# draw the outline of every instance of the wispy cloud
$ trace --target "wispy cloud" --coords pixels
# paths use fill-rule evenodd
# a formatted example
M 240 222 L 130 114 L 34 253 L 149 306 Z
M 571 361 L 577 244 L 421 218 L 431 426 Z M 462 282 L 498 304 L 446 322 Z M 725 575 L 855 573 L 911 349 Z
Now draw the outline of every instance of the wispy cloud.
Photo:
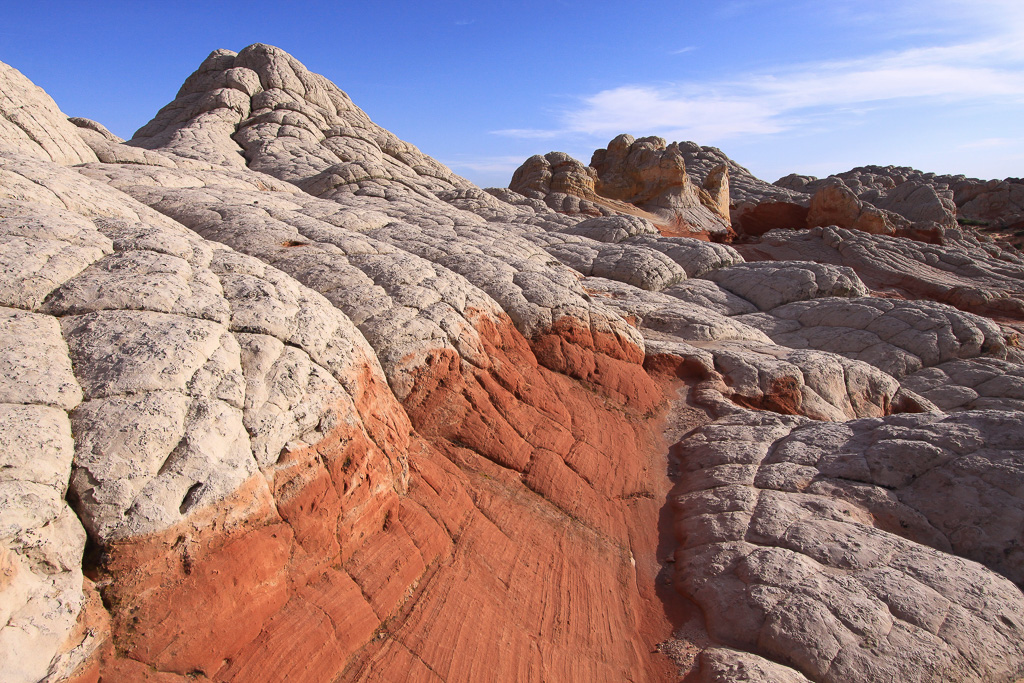
M 748 74 L 730 80 L 624 85 L 579 98 L 577 106 L 561 111 L 559 127 L 551 130 L 511 129 L 494 132 L 513 137 L 543 139 L 564 136 L 606 136 L 628 131 L 646 134 L 656 133 L 671 139 L 694 139 L 709 144 L 740 136 L 771 135 L 815 124 L 860 116 L 868 109 L 918 102 L 944 106 L 1000 102 L 1024 105 L 1024 4 L 1016 0 L 980 0 L 980 11 L 999 12 L 1000 30 L 990 29 L 986 39 L 969 40 L 938 46 L 915 47 L 857 59 L 796 64 Z M 909 0 L 904 9 L 920 3 Z
M 447 166 L 456 170 L 464 169 L 481 173 L 501 173 L 510 174 L 522 164 L 526 157 L 521 155 L 513 156 L 504 156 L 480 157 L 475 158 L 441 161 Z
M 1016 147 L 1024 145 L 1024 138 L 990 137 L 992 138 L 985 138 L 970 142 L 958 145 L 957 149 L 992 149 Z
M 557 130 L 535 129 L 502 129 L 500 130 L 491 131 L 492 134 L 525 139 L 550 139 L 562 136 L 567 131 Z
M 668 55 L 678 55 L 688 53 L 699 49 L 695 46 L 687 46 L 679 49 L 668 51 Z

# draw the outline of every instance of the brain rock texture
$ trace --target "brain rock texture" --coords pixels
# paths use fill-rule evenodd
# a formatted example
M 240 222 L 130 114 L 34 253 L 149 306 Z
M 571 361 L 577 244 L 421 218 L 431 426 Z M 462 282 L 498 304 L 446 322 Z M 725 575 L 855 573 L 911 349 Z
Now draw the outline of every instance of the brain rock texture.
M 792 175 L 770 186 L 714 148 L 621 134 L 586 165 L 557 151 L 529 158 L 506 189 L 481 189 L 372 122 L 339 88 L 275 47 L 211 52 L 168 105 L 126 142 L 88 119 L 66 117 L 50 97 L 10 66 L 0 64 L 0 674 L 4 683 L 247 681 L 1017 681 L 1024 677 L 1024 261 L 1014 249 L 956 226 L 961 215 L 1010 226 L 1021 204 L 1011 181 L 988 183 L 872 166 L 824 181 Z

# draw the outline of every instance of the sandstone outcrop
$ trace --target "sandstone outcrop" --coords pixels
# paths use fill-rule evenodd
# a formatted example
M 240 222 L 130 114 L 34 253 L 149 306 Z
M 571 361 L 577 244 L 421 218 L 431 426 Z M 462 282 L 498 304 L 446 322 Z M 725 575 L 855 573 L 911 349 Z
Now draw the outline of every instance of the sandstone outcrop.
M 710 633 L 719 642 L 782 662 L 816 681 L 925 680 L 1012 680 L 1018 675 L 1024 612 L 1019 587 L 977 563 L 993 559 L 983 545 L 1001 534 L 1002 521 L 992 508 L 974 511 L 973 501 L 988 485 L 984 479 L 1016 459 L 1020 429 L 1020 414 L 985 411 L 957 416 L 926 415 L 855 421 L 844 425 L 819 424 L 762 413 L 743 413 L 702 429 L 680 445 L 689 456 L 672 496 L 679 547 L 675 556 L 676 580 L 702 607 Z M 994 450 L 981 434 L 1006 436 Z M 972 646 L 980 640 L 990 644 L 983 655 Z
M 988 181 L 969 178 L 962 175 L 941 175 L 923 172 L 907 167 L 885 166 L 864 166 L 823 179 L 792 174 L 776 181 L 775 186 L 797 193 L 813 194 L 825 186 L 839 182 L 863 202 L 885 211 L 897 214 L 913 224 L 906 236 L 941 242 L 948 234 L 955 234 L 958 224 L 966 228 L 989 234 L 1017 245 L 1021 244 L 1020 235 L 1016 234 L 1024 223 L 1024 183 L 1015 178 Z
M 664 139 L 653 137 L 636 139 L 626 133 L 613 139 L 606 148 L 596 150 L 589 167 L 561 152 L 554 152 L 529 158 L 514 172 L 509 189 L 526 197 L 544 201 L 547 206 L 562 213 L 600 216 L 631 215 L 648 218 L 656 224 L 662 234 L 724 241 L 732 236 L 729 221 L 729 183 L 728 166 L 720 165 L 698 186 L 691 181 L 677 143 L 668 144 Z
M 724 166 L 728 169 L 729 183 L 728 204 L 729 216 L 733 229 L 740 235 L 758 236 L 772 229 L 805 228 L 810 196 L 800 188 L 789 188 L 778 184 L 771 184 L 756 177 L 747 169 L 728 157 L 718 147 L 700 146 L 693 142 L 679 142 L 678 147 L 684 159 L 689 173 L 695 181 L 706 185 L 715 180 L 716 170 Z
M 601 207 L 601 200 L 595 191 L 596 171 L 562 152 L 551 152 L 545 155 L 536 155 L 526 160 L 514 173 L 509 185 L 510 189 L 528 198 L 542 201 L 555 211 L 570 214 L 607 215 L 611 210 Z
M 711 270 L 704 276 L 726 289 L 752 303 L 760 310 L 768 311 L 784 304 L 824 297 L 864 297 L 870 292 L 854 271 L 850 268 L 812 262 L 785 261 L 776 263 L 760 261 L 734 265 Z
M 827 298 L 783 304 L 765 313 L 748 314 L 735 318 L 763 331 L 778 343 L 795 348 L 812 348 L 831 351 L 852 358 L 864 360 L 898 378 L 922 368 L 959 358 L 973 358 L 983 355 L 999 358 L 1019 358 L 1016 349 L 1007 347 L 1007 340 L 999 326 L 987 319 L 932 302 L 867 298 Z
M 94 121 L 66 117 L 48 96 L 9 66 L 0 65 L 0 658 L 4 683 L 128 681 L 854 681 L 1017 681 L 1024 673 L 1024 422 L 1024 288 L 1024 258 L 953 228 L 942 182 L 873 171 L 821 184 L 840 195 L 857 228 L 805 227 L 809 214 L 825 215 L 807 177 L 769 186 L 713 148 L 620 135 L 587 166 L 557 152 L 530 158 L 508 189 L 481 190 L 375 124 L 339 88 L 275 47 L 212 52 L 158 116 L 124 142 Z M 865 232 L 866 215 L 909 227 L 938 224 L 942 245 Z M 729 218 L 746 217 L 745 242 L 727 246 Z M 800 224 L 770 226 L 786 209 L 803 213 Z
M 760 241 L 738 247 L 747 260 L 804 260 L 846 266 L 854 270 L 863 282 L 873 290 L 905 298 L 918 298 L 943 302 L 965 311 L 1020 320 L 1024 315 L 1024 289 L 1021 285 L 1021 276 L 1024 272 L 1024 260 L 1019 253 L 965 234 L 955 234 L 943 245 L 928 244 L 895 237 L 876 235 L 830 226 L 803 231 L 778 231 L 767 234 Z
M 836 225 L 844 228 L 865 230 L 875 234 L 895 234 L 938 244 L 957 237 L 960 228 L 987 233 L 1014 244 L 1021 242 L 1018 232 L 1024 218 L 1024 185 L 1016 178 L 986 181 L 957 176 L 924 173 L 908 167 L 884 166 L 864 166 L 821 179 L 793 173 L 770 184 L 757 178 L 718 149 L 687 142 L 677 144 L 694 182 L 704 182 L 715 168 L 726 165 L 730 178 L 730 216 L 733 227 L 740 236 L 757 237 L 771 230 Z
M 50 97 L 11 66 L 2 63 L 0 67 L 0 142 L 6 150 L 29 154 L 60 164 L 71 164 L 95 161 L 96 157 L 84 140 L 77 134 L 76 128 L 60 111 Z
M 902 385 L 926 398 L 940 408 L 947 411 L 983 409 L 1024 410 L 1024 376 L 1021 365 L 994 358 L 979 358 L 964 360 L 954 360 L 924 369 L 902 378 Z
M 1019 178 L 985 181 L 955 177 L 950 183 L 958 215 L 967 221 L 981 222 L 996 230 L 1019 231 L 1024 223 L 1024 182 Z M 1019 237 L 1014 231 L 1014 236 Z
M 1016 178 L 986 181 L 968 178 L 962 175 L 944 175 L 922 172 L 908 167 L 886 166 L 864 166 L 834 175 L 861 197 L 884 208 L 889 208 L 912 220 L 930 220 L 944 224 L 959 217 L 967 220 L 990 221 L 997 226 L 1006 226 L 1019 220 L 1024 196 L 1019 188 L 1023 184 Z M 812 192 L 823 182 L 811 176 L 797 176 L 793 174 L 777 181 L 776 185 L 800 192 Z M 893 206 L 884 206 L 884 202 L 890 202 Z
M 806 220 L 809 227 L 822 227 L 835 225 L 843 228 L 857 230 L 871 234 L 895 235 L 898 227 L 903 229 L 906 225 L 890 214 L 862 201 L 842 182 L 833 181 L 821 186 L 813 195 Z
M 697 233 L 704 232 L 709 236 L 720 239 L 728 234 L 728 215 L 723 204 L 723 195 L 728 196 L 728 168 L 718 167 L 716 174 L 708 176 L 707 189 L 693 185 L 687 173 L 684 160 L 677 143 L 668 144 L 663 138 L 651 137 L 636 139 L 624 133 L 613 139 L 606 149 L 597 149 L 590 162 L 597 175 L 596 190 L 601 195 L 621 200 L 648 210 L 671 222 L 672 227 Z M 718 221 L 707 215 L 708 210 L 718 217 Z

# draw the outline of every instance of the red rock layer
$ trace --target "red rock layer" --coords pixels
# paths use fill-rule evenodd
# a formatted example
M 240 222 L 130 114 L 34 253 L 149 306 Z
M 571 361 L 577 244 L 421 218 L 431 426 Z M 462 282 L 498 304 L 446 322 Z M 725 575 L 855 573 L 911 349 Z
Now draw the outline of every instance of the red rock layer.
M 668 224 L 663 221 L 655 223 L 655 225 L 662 236 L 671 237 L 686 237 L 708 242 L 715 241 L 709 233 L 705 230 L 700 230 L 684 220 L 677 218 Z M 731 237 L 727 240 L 716 240 L 719 241 L 731 241 Z
M 263 477 L 180 528 L 106 547 L 94 568 L 116 634 L 96 670 L 103 681 L 432 681 L 673 680 L 673 666 L 654 647 L 670 635 L 671 625 L 655 590 L 659 516 L 668 489 L 663 448 L 656 423 L 664 392 L 641 368 L 642 352 L 618 337 L 594 334 L 563 321 L 530 346 L 509 321 L 480 318 L 476 325 L 487 345 L 490 368 L 471 367 L 453 354 L 440 352 L 428 359 L 402 409 L 385 388 L 367 384 L 356 402 L 366 430 L 342 421 L 329 437 L 309 448 L 284 454 L 268 489 Z

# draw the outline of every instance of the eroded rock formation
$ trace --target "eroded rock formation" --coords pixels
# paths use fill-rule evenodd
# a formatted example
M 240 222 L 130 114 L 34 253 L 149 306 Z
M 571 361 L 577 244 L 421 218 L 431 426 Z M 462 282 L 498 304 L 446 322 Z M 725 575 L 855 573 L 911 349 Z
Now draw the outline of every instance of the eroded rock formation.
M 613 139 L 606 148 L 596 150 L 589 167 L 559 151 L 529 158 L 513 175 L 509 189 L 530 198 L 544 201 L 546 205 L 562 213 L 600 215 L 635 215 L 650 219 L 657 225 L 661 234 L 724 241 L 732 237 L 729 221 L 729 184 L 728 167 L 720 164 L 701 186 L 695 185 L 687 174 L 685 162 L 677 143 L 668 144 L 664 139 L 655 137 L 636 139 L 626 133 Z
M 620 136 L 588 166 L 556 153 L 530 158 L 509 190 L 481 190 L 376 125 L 340 89 L 275 47 L 212 52 L 168 106 L 126 143 L 87 119 L 67 119 L 52 100 L 11 67 L 0 65 L 0 655 L 3 681 L 578 681 L 1017 681 L 1024 673 L 1024 424 L 1023 259 L 927 213 L 933 195 L 876 179 L 864 193 L 842 180 L 849 207 L 942 227 L 941 245 L 832 226 L 770 232 L 737 247 L 705 241 L 771 203 L 815 213 L 805 177 L 769 186 L 713 148 Z

